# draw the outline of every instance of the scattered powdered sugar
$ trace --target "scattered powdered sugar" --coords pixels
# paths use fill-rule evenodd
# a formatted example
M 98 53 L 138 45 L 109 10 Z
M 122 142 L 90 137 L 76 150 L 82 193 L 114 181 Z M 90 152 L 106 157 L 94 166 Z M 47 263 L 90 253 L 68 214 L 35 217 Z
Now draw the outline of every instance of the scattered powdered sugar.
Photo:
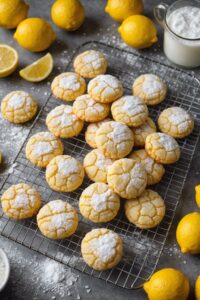
M 107 209 L 107 205 L 109 198 L 112 194 L 112 192 L 110 189 L 105 192 L 100 194 L 94 193 L 92 196 L 91 200 L 91 204 L 94 210 L 98 212 L 101 212 Z
M 169 117 L 170 122 L 174 125 L 180 125 L 182 122 L 185 128 L 186 127 L 187 129 L 187 121 L 191 120 L 190 119 L 190 117 L 187 112 L 180 108 L 176 108 Z M 185 126 L 184 124 L 185 122 Z
M 100 113 L 104 111 L 104 106 L 99 103 L 98 103 L 95 101 L 90 97 L 88 97 L 87 100 L 87 107 L 90 108 L 94 107 L 94 109 L 98 111 Z
M 159 140 L 161 144 L 162 144 L 166 151 L 173 151 L 177 148 L 177 144 L 176 140 L 171 137 L 167 135 L 162 133 L 158 133 L 159 137 Z
M 29 206 L 29 199 L 27 195 L 28 194 L 23 193 L 17 194 L 15 198 L 13 198 L 15 199 L 10 201 L 12 205 L 12 208 L 24 208 L 28 206 Z
M 23 94 L 13 94 L 15 95 L 11 96 L 8 102 L 9 107 L 14 108 L 12 109 L 17 109 L 23 106 L 25 102 L 25 95 Z
M 59 82 L 59 86 L 64 89 L 69 89 L 73 91 L 75 91 L 79 89 L 80 87 L 81 86 L 79 80 L 78 82 L 78 78 L 76 74 L 69 74 L 71 75 L 67 75 L 64 77 L 60 78 Z
M 121 110 L 127 114 L 127 115 L 131 116 L 136 115 L 140 113 L 144 113 L 144 104 L 139 97 L 135 96 L 126 96 L 122 98 L 123 100 L 123 105 L 120 107 L 120 111 Z M 122 101 L 122 100 L 118 100 L 121 101 Z
M 154 160 L 149 157 L 147 157 L 143 162 L 144 165 L 147 172 L 148 173 L 150 173 L 152 170 L 154 164 Z
M 35 156 L 40 156 L 48 154 L 52 152 L 53 148 L 53 146 L 48 142 L 44 142 L 40 141 L 42 142 L 38 142 L 33 145 L 32 151 L 32 155 Z
M 99 53 L 100 52 L 94 51 L 89 51 L 82 56 L 82 61 L 86 64 L 92 64 L 93 68 L 96 70 L 100 68 L 102 64 L 101 61 L 101 57 Z
M 50 201 L 48 204 L 52 212 L 53 213 L 57 213 L 65 211 L 66 207 L 66 202 L 65 202 L 61 200 L 53 200 L 55 201 Z
M 114 143 L 119 143 L 125 140 L 132 139 L 131 132 L 127 126 L 121 123 L 117 122 L 112 122 L 112 125 L 113 131 L 108 134 L 108 138 L 112 139 Z
M 144 77 L 145 79 L 142 86 L 143 90 L 143 91 L 146 95 L 150 95 L 158 93 L 162 90 L 163 86 L 161 82 L 160 82 L 158 77 L 155 75 L 151 74 L 148 74 L 144 75 Z
M 103 171 L 107 169 L 107 167 L 111 165 L 113 162 L 112 160 L 104 156 L 100 151 L 96 150 L 97 158 L 95 164 L 95 165 L 98 169 Z
M 79 171 L 78 163 L 77 163 L 76 159 L 72 158 L 65 160 L 67 159 L 61 158 L 61 160 L 59 160 L 58 165 L 58 169 L 59 173 L 63 176 L 68 176 L 74 173 L 78 173 Z
M 117 237 L 116 233 L 110 232 L 109 233 L 102 235 L 99 237 L 91 240 L 90 242 L 90 246 L 95 255 L 100 258 L 100 260 L 106 263 L 114 257 L 116 253 Z
M 70 212 L 68 213 L 62 213 L 51 216 L 50 221 L 51 221 L 51 225 L 57 230 L 62 228 L 66 230 L 70 229 L 73 225 L 74 212 Z

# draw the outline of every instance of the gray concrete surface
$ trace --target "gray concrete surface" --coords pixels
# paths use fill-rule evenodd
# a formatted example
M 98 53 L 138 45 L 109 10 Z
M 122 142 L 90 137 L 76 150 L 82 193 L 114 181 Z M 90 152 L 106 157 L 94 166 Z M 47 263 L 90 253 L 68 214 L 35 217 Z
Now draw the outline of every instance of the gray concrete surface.
M 131 291 L 122 289 L 99 280 L 80 273 L 73 270 L 69 271 L 66 266 L 66 275 L 78 279 L 68 288 L 60 286 L 63 290 L 62 296 L 59 291 L 52 288 L 43 289 L 38 282 L 41 270 L 38 266 L 38 272 L 36 267 L 33 273 L 32 264 L 33 260 L 39 266 L 43 264 L 45 257 L 30 250 L 5 238 L 0 237 L 0 245 L 7 253 L 11 261 L 11 277 L 5 289 L 0 295 L 0 299 L 7 300 L 36 299 L 34 300 L 61 299 L 81 299 L 113 299 L 117 300 L 128 299 L 142 300 L 147 299 L 146 296 L 142 290 Z M 85 7 L 87 17 L 85 22 L 79 31 L 72 33 L 67 33 L 53 26 L 58 36 L 58 40 L 49 50 L 54 56 L 56 66 L 54 72 L 47 81 L 34 86 L 22 80 L 16 73 L 7 79 L 1 79 L 0 84 L 0 98 L 9 91 L 17 89 L 31 90 L 39 100 L 41 106 L 50 91 L 47 83 L 51 81 L 54 75 L 62 71 L 65 67 L 73 50 L 84 41 L 91 40 L 98 40 L 117 45 L 120 47 L 127 48 L 121 41 L 116 30 L 117 24 L 104 13 L 105 0 L 82 0 Z M 174 223 L 158 266 L 158 268 L 167 267 L 174 267 L 183 271 L 190 278 L 192 287 L 197 276 L 200 272 L 200 256 L 181 255 L 175 240 L 175 230 L 178 220 L 187 213 L 197 209 L 194 202 L 194 185 L 200 182 L 199 168 L 200 170 L 199 149 L 195 155 L 179 207 L 177 211 Z M 29 130 L 29 126 L 22 127 L 10 125 L 0 118 L 0 145 L 5 157 L 5 163 L 2 172 L 6 173 L 11 165 L 19 149 L 27 135 Z M 7 43 L 14 46 L 19 51 L 20 57 L 20 68 L 25 65 L 28 64 L 41 55 L 29 53 L 18 46 L 12 38 L 13 31 L 0 29 L 0 43 Z M 50 20 L 50 7 L 53 1 L 45 0 L 26 0 L 30 5 L 30 16 L 36 16 L 43 17 Z M 159 43 L 145 52 L 159 60 L 168 63 L 162 52 L 162 33 L 159 28 Z M 152 8 L 160 1 L 154 0 L 145 0 L 145 14 L 152 17 Z M 194 71 L 198 78 L 200 75 L 199 68 Z M 91 291 L 87 294 L 86 287 L 91 287 Z M 174 1 L 167 0 L 169 4 Z M 190 298 L 194 299 L 192 292 Z

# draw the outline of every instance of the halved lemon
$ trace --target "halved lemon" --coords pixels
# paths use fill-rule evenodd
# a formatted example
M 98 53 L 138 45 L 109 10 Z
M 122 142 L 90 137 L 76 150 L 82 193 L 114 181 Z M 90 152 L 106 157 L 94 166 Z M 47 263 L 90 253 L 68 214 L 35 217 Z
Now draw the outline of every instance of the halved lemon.
M 18 55 L 17 51 L 13 48 L 5 44 L 0 44 L 0 77 L 2 78 L 8 76 L 13 73 L 16 69 L 17 68 L 19 59 L 18 60 Z
M 49 53 L 47 54 L 30 65 L 21 70 L 20 71 L 19 73 L 22 78 L 28 81 L 33 82 L 39 82 L 45 79 L 49 76 L 52 71 L 53 67 L 53 58 L 51 54 Z

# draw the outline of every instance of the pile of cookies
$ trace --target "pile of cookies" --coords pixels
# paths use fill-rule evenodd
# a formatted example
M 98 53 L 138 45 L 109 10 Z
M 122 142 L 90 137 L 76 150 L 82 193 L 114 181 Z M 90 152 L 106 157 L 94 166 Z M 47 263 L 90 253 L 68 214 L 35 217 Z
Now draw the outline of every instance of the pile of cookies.
M 46 119 L 46 124 L 49 131 L 37 133 L 30 138 L 26 146 L 26 157 L 33 164 L 39 167 L 46 168 L 45 176 L 48 184 L 52 190 L 60 192 L 71 192 L 80 187 L 86 174 L 94 183 L 89 185 L 82 193 L 79 200 L 79 209 L 83 217 L 95 223 L 105 223 L 115 218 L 120 208 L 120 198 L 125 199 L 125 214 L 128 220 L 139 228 L 144 229 L 153 228 L 161 222 L 165 214 L 165 202 L 157 192 L 146 188 L 159 182 L 165 173 L 165 169 L 163 165 L 175 163 L 180 157 L 180 148 L 175 138 L 184 138 L 192 132 L 194 125 L 193 117 L 186 111 L 179 107 L 171 107 L 164 110 L 158 118 L 158 127 L 161 132 L 157 132 L 156 125 L 149 115 L 148 106 L 157 105 L 166 98 L 167 86 L 158 76 L 151 74 L 140 75 L 133 83 L 133 95 L 125 95 L 122 83 L 115 77 L 106 73 L 108 63 L 103 53 L 93 50 L 89 50 L 77 56 L 74 61 L 74 72 L 68 72 L 58 75 L 53 81 L 51 86 L 53 95 L 57 98 L 64 101 L 73 101 L 73 105 L 59 105 L 49 112 Z M 41 203 L 41 198 L 38 192 L 32 187 L 26 184 L 18 184 L 10 187 L 3 195 L 1 200 L 4 213 L 11 218 L 19 219 L 31 217 L 36 214 L 39 230 L 47 237 L 53 239 L 62 239 L 70 236 L 76 231 L 78 224 L 78 218 L 76 210 L 68 203 L 61 200 L 50 201 L 39 210 Z M 82 239 L 81 249 L 83 258 L 88 265 L 97 270 L 105 270 L 116 265 L 122 257 L 123 247 L 122 241 L 118 234 L 105 228 L 98 228 L 91 231 Z M 2 114 L 8 120 L 15 123 L 29 120 L 35 115 L 37 108 L 35 100 L 23 92 L 13 92 L 5 97 L 2 102 Z M 79 135 L 83 128 L 85 122 L 89 122 L 85 135 L 85 140 L 92 149 L 84 158 L 83 164 L 73 157 L 64 154 L 64 148 L 61 138 L 66 139 Z M 92 80 L 88 82 L 86 95 L 86 82 L 84 78 Z

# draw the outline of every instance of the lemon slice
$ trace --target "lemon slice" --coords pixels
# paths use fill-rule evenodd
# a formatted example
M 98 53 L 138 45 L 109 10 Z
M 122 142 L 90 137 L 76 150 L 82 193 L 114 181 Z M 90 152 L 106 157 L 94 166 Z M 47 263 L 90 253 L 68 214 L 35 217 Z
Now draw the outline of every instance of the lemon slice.
M 24 79 L 31 82 L 39 82 L 47 78 L 52 71 L 53 67 L 53 58 L 51 54 L 49 53 L 44 56 L 30 65 L 23 69 L 19 71 L 20 76 Z
M 5 44 L 0 44 L 0 78 L 5 77 L 13 73 L 16 69 L 18 65 L 18 55 L 17 51 L 13 48 Z

